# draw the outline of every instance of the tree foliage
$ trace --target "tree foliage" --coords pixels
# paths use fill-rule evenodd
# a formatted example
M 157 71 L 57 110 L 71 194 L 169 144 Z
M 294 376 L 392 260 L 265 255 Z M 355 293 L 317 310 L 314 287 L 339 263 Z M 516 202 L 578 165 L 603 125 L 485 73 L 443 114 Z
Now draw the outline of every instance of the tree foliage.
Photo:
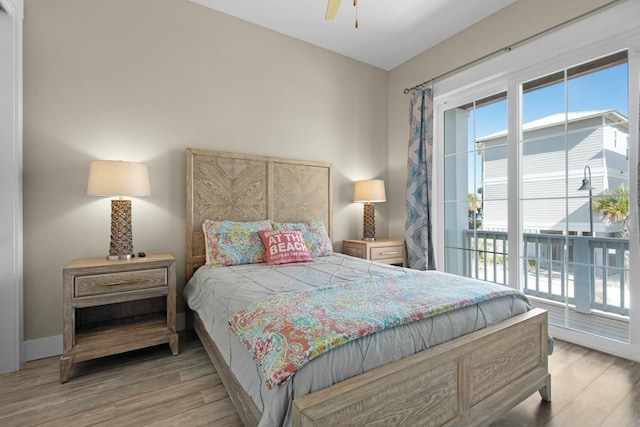
M 481 228 L 482 224 L 482 220 L 476 215 L 480 213 L 481 202 L 475 194 L 469 193 L 468 196 L 468 223 L 469 229 L 477 229 Z
M 603 196 L 594 199 L 593 206 L 593 211 L 601 214 L 604 222 L 608 224 L 612 224 L 620 222 L 622 225 L 622 232 L 625 237 L 628 236 L 628 230 L 627 225 L 629 213 L 629 188 L 623 185 L 622 185 L 616 190 L 608 192 Z

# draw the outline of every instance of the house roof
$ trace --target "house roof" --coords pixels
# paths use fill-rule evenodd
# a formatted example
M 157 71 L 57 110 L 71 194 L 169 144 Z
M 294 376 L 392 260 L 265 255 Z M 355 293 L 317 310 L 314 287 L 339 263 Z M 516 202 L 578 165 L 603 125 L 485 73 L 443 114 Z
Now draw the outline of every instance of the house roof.
M 628 119 L 616 110 L 612 109 L 607 110 L 598 110 L 584 111 L 564 113 L 558 113 L 547 116 L 528 122 L 523 125 L 523 132 L 559 125 L 565 122 L 575 122 L 601 116 L 605 116 L 609 117 L 611 121 L 625 123 L 628 127 Z M 483 142 L 505 136 L 508 134 L 506 129 L 480 138 L 475 142 Z

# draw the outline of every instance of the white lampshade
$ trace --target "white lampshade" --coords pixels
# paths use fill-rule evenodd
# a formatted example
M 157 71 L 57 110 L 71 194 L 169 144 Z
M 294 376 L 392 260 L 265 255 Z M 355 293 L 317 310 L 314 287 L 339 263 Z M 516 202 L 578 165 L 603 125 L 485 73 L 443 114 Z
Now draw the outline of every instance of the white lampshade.
M 381 202 L 385 202 L 386 198 L 384 182 L 383 180 L 363 180 L 359 181 L 355 181 L 354 190 L 353 202 L 362 202 L 366 203 Z
M 150 196 L 150 188 L 148 170 L 146 164 L 121 161 L 92 161 L 90 168 L 87 191 L 87 195 L 98 196 L 120 196 L 141 197 Z

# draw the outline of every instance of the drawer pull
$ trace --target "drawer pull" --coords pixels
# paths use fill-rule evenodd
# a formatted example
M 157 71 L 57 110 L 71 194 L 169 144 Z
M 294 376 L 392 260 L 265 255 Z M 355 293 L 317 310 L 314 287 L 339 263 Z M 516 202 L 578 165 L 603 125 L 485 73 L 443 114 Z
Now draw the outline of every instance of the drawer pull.
M 133 279 L 129 280 L 125 280 L 116 282 L 102 283 L 99 285 L 104 286 L 113 286 L 122 285 L 135 284 L 144 283 L 150 281 L 147 279 Z
M 394 255 L 400 253 L 397 251 L 394 251 L 390 252 L 381 252 L 380 255 Z

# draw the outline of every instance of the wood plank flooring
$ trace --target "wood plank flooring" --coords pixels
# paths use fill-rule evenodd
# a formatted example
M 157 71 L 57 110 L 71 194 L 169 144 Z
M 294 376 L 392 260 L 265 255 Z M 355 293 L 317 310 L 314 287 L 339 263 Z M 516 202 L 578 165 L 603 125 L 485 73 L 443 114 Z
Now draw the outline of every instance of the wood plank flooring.
M 59 366 L 57 357 L 30 362 L 19 372 L 0 376 L 0 427 L 15 426 L 168 426 L 211 425 L 223 427 L 241 427 L 240 420 L 206 353 L 195 335 L 189 334 L 180 338 L 180 354 L 172 357 L 168 344 L 109 357 L 74 364 L 69 381 L 64 384 L 59 383 Z
M 241 422 L 219 378 L 196 336 L 192 334 L 181 335 L 179 356 L 172 356 L 167 344 L 152 348 L 85 362 L 74 365 L 69 382 L 60 385 L 58 357 L 29 362 L 21 372 L 0 375 L 0 426 L 185 426 L 208 425 L 218 427 L 241 427 Z M 533 426 L 562 427 L 640 427 L 640 364 L 556 340 L 555 351 L 549 359 L 552 378 L 552 404 L 542 402 L 538 393 L 532 396 L 495 423 L 491 427 L 516 427 Z

